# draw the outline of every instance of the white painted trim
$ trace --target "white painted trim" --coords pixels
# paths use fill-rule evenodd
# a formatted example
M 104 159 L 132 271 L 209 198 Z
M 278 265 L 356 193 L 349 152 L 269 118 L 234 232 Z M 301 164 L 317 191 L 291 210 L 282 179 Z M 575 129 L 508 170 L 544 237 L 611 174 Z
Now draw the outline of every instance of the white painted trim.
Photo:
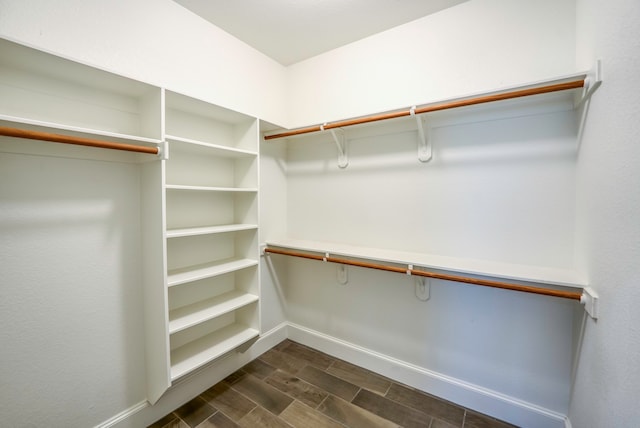
M 119 423 L 125 420 L 144 409 L 150 406 L 150 403 L 146 400 L 144 400 L 119 413 L 111 418 L 95 426 L 94 428 L 110 428 L 115 426 Z
M 162 417 L 219 381 L 244 365 L 255 359 L 287 338 L 288 327 L 287 323 L 281 323 L 261 336 L 246 352 L 231 354 L 216 361 L 178 380 L 170 388 L 155 405 L 151 405 L 146 400 L 138 403 L 97 425 L 93 428 L 129 428 L 145 426 Z
M 524 427 L 547 428 L 573 428 L 567 416 L 558 413 L 504 394 L 420 367 L 296 324 L 284 322 L 262 335 L 258 341 L 235 361 L 225 361 L 226 369 L 231 364 L 237 369 L 251 361 L 287 338 L 381 374 L 389 378 L 474 410 L 509 422 Z M 131 427 L 144 425 L 163 416 L 164 406 L 152 406 L 145 400 L 123 411 L 95 427 L 100 428 Z M 161 401 L 167 400 L 174 404 L 188 401 L 194 395 L 194 387 L 200 388 L 204 385 L 194 385 L 204 382 L 215 382 L 215 378 L 222 378 L 231 373 L 217 373 L 215 377 L 205 376 L 206 368 L 200 373 L 188 376 L 170 388 L 166 395 Z
M 399 360 L 325 334 L 288 322 L 288 337 L 295 341 L 331 355 L 368 369 L 392 379 L 474 410 L 523 427 L 550 428 L 566 428 L 567 419 L 565 415 L 510 396 Z

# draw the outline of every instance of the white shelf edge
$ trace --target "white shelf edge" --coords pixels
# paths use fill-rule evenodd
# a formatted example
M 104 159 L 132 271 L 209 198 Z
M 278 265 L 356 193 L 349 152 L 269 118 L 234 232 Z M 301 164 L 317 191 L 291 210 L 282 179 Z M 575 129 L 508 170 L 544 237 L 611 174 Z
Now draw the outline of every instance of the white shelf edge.
M 230 351 L 259 336 L 258 330 L 237 324 L 232 324 L 215 332 L 180 347 L 171 351 L 171 379 L 172 381 L 220 357 Z
M 550 85 L 565 83 L 578 79 L 586 79 L 589 75 L 591 71 L 578 71 L 578 72 L 562 75 L 546 79 L 500 87 L 483 91 L 474 92 L 456 95 L 452 97 L 435 99 L 428 100 L 413 104 L 419 107 L 440 104 L 449 103 L 477 97 L 497 95 L 513 91 L 524 90 Z M 281 133 L 312 126 L 316 126 L 316 124 L 305 124 L 294 126 L 290 128 L 279 128 L 266 131 L 262 133 L 262 138 Z M 404 110 L 410 108 L 401 106 L 396 109 L 383 112 L 372 112 L 371 115 L 383 114 L 395 111 Z M 310 134 L 299 134 L 290 136 L 285 138 L 303 138 Z M 311 134 L 318 134 L 314 132 Z
M 251 259 L 227 259 L 218 262 L 196 265 L 185 268 L 172 270 L 168 272 L 167 283 L 169 288 L 170 287 L 203 279 L 221 275 L 258 265 L 258 261 Z
M 226 153 L 234 157 L 254 157 L 258 155 L 257 152 L 228 146 L 220 145 L 215 144 L 197 140 L 166 134 L 165 137 L 166 140 L 171 141 L 185 143 L 193 145 Z
M 196 186 L 188 185 L 184 185 L 168 184 L 164 187 L 169 190 L 178 190 L 193 191 L 216 192 L 232 192 L 243 193 L 241 192 L 250 193 L 255 193 L 259 190 L 256 188 L 246 188 L 224 187 Z
M 53 122 L 49 122 L 26 118 L 0 114 L 0 121 L 5 121 L 20 124 L 36 126 L 46 128 L 53 130 L 57 129 L 60 130 L 111 138 L 133 142 L 141 142 L 160 146 L 162 140 L 145 137 L 95 129 L 66 125 Z
M 416 253 L 355 246 L 344 244 L 328 242 L 290 239 L 266 241 L 266 245 L 294 250 L 316 252 L 375 261 L 420 267 L 431 269 L 496 278 L 583 289 L 587 285 L 585 280 L 576 272 L 572 270 L 523 265 L 471 259 L 448 257 L 422 253 Z
M 188 228 L 172 229 L 167 230 L 166 235 L 167 239 L 182 237 L 194 236 L 224 233 L 250 230 L 254 230 L 258 228 L 258 225 L 254 224 L 229 224 L 231 225 L 208 226 Z
M 169 312 L 169 335 L 173 334 L 233 311 L 251 304 L 257 302 L 259 298 L 253 294 L 237 291 L 231 291 L 218 296 L 176 309 Z

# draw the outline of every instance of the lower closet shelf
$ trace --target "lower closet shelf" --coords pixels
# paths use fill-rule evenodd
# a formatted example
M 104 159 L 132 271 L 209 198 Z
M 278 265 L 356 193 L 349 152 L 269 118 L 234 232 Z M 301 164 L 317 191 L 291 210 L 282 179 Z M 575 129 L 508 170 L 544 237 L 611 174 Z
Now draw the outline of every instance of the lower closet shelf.
M 269 241 L 265 244 L 273 247 L 346 257 L 402 265 L 409 265 L 450 272 L 529 282 L 582 289 L 586 286 L 587 282 L 583 275 L 573 269 L 569 269 L 517 264 L 475 259 L 453 257 L 367 247 L 331 242 L 290 239 L 283 239 L 275 241 Z
M 208 320 L 258 301 L 258 296 L 252 294 L 236 291 L 232 291 L 216 297 L 172 310 L 169 314 L 169 333 L 172 334 Z
M 226 259 L 215 262 L 191 266 L 183 268 L 172 270 L 168 272 L 168 287 L 195 281 L 236 271 L 249 267 L 258 265 L 258 261 L 251 259 Z
M 172 381 L 220 357 L 230 350 L 234 349 L 251 340 L 259 336 L 259 331 L 240 324 L 231 324 L 222 329 L 189 343 L 171 351 L 171 377 Z

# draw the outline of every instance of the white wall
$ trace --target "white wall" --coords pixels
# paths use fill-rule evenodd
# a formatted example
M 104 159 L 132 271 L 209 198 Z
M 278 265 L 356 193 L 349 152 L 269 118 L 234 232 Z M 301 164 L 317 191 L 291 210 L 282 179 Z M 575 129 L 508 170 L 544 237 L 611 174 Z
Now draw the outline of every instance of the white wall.
M 349 146 L 349 168 L 341 171 L 336 164 L 336 149 L 329 136 L 289 139 L 287 157 L 287 233 L 291 237 L 552 267 L 573 268 L 575 263 L 576 139 L 573 113 L 521 112 L 516 104 L 501 112 L 496 109 L 487 114 L 472 113 L 460 124 L 446 115 L 432 115 L 434 159 L 423 165 L 416 158 L 417 133 L 413 127 L 379 126 L 377 137 L 360 130 L 346 130 Z M 506 397 L 516 407 L 548 411 L 545 423 L 560 424 L 569 407 L 574 335 L 574 314 L 581 309 L 573 302 L 433 281 L 431 301 L 421 302 L 414 297 L 412 278 L 351 268 L 348 286 L 337 284 L 335 266 L 291 259 L 279 273 L 282 280 L 288 320 L 323 337 L 329 337 L 490 392 L 497 399 L 489 406 L 448 390 L 447 398 L 527 426 L 540 426 L 522 413 L 505 411 L 494 404 Z M 475 0 L 289 67 L 291 123 L 298 126 L 356 116 L 575 72 L 575 5 L 573 1 L 522 2 Z M 417 387 L 431 388 L 416 377 Z
M 0 307 L 2 355 L 0 374 L 2 381 L 2 397 L 0 404 L 3 423 L 12 426 L 93 426 L 145 398 L 144 339 L 142 312 L 141 271 L 139 265 L 140 243 L 140 206 L 139 171 L 137 165 L 120 163 L 0 153 L 0 256 L 2 271 Z
M 548 77 L 575 71 L 575 10 L 573 1 L 475 0 L 284 69 L 170 1 L 0 1 L 0 35 L 275 122 L 295 126 L 366 114 Z M 308 262 L 290 263 L 281 288 L 270 288 L 266 297 L 270 310 L 263 314 L 263 329 L 276 326 L 286 314 L 293 322 L 561 413 L 568 409 L 573 307 L 565 302 L 435 282 L 431 302 L 417 302 L 404 278 L 401 281 L 389 274 L 353 271 L 349 287 L 336 287 L 332 269 Z M 139 374 L 143 370 L 139 283 L 140 272 L 123 256 L 136 249 L 135 233 L 115 239 L 140 219 L 133 220 L 138 205 L 128 204 L 114 229 L 110 218 L 103 218 L 88 231 L 89 242 L 72 242 L 71 257 L 57 264 L 59 254 L 48 253 L 47 269 L 66 267 L 60 278 L 74 278 L 72 289 L 59 296 L 52 288 L 43 295 L 45 312 L 30 325 L 34 334 L 3 337 L 3 342 L 19 342 L 12 357 L 31 355 L 43 335 L 48 337 L 44 354 L 54 362 L 49 371 L 42 368 L 26 374 L 32 399 L 51 394 L 51 387 L 70 394 L 66 405 L 50 402 L 44 410 L 67 412 L 60 418 L 93 418 L 66 420 L 71 425 L 91 425 L 109 418 L 145 398 Z M 500 185 L 500 193 L 488 195 L 504 204 L 510 190 L 519 202 L 521 185 L 543 206 L 538 219 L 528 215 L 513 228 L 520 240 L 535 238 L 535 252 L 508 244 L 498 221 L 483 213 L 484 220 L 449 242 L 442 235 L 434 245 L 422 233 L 418 239 L 403 238 L 403 243 L 434 251 L 481 251 L 477 239 L 486 223 L 501 239 L 490 241 L 490 257 L 569 265 L 573 261 L 573 168 L 566 164 L 566 130 L 551 118 L 536 117 L 523 124 L 532 139 L 520 142 L 528 150 L 543 142 L 543 159 L 519 159 L 524 171 L 496 161 L 497 170 L 487 173 L 487 163 L 476 170 L 480 156 L 496 156 L 504 145 L 485 154 L 472 151 L 470 134 L 484 129 L 486 139 L 497 132 L 513 143 L 517 132 L 490 122 L 463 127 L 458 168 L 467 172 L 457 184 L 455 171 L 447 171 L 447 150 L 457 149 L 441 145 L 433 165 L 415 164 L 412 135 L 404 135 L 394 164 L 381 168 L 397 183 L 409 179 L 397 197 L 404 210 L 383 207 L 384 218 L 369 216 L 356 224 L 352 237 L 379 240 L 371 244 L 395 242 L 386 227 L 397 222 L 397 213 L 410 234 L 423 215 L 446 217 L 446 210 L 433 212 L 421 201 L 417 212 L 405 199 L 424 191 L 425 177 L 458 189 L 463 197 L 481 183 L 471 183 L 475 174 Z M 633 271 L 612 269 L 637 259 L 637 227 L 627 224 L 637 217 L 638 201 L 617 199 L 634 195 L 632 161 L 639 154 L 631 142 L 638 133 L 623 122 L 614 135 L 625 150 L 620 154 L 599 144 L 611 132 L 603 119 L 586 131 L 578 176 L 581 189 L 597 189 L 596 197 L 584 194 L 578 206 L 581 212 L 594 211 L 581 221 L 586 261 L 594 284 L 616 284 L 627 293 L 611 293 L 613 286 L 598 291 L 617 305 L 605 306 L 601 322 L 588 324 L 572 411 L 575 426 L 584 420 L 600 418 L 603 422 L 614 401 L 624 401 L 637 376 L 625 382 L 617 367 L 633 367 L 626 356 L 637 353 L 637 340 L 621 351 L 619 336 L 602 334 L 602 324 L 612 323 L 607 332 L 624 331 L 634 321 L 631 304 Z M 337 220 L 343 229 L 358 199 L 349 199 L 350 186 L 380 182 L 380 167 L 388 154 L 389 141 L 373 141 L 376 152 L 345 174 L 336 170 L 331 146 L 323 146 L 308 153 L 297 152 L 295 141 L 288 156 L 280 146 L 264 150 L 262 209 L 264 239 L 281 233 L 290 221 L 292 232 L 318 233 L 313 227 L 319 219 L 300 217 L 306 201 L 324 205 L 326 215 L 335 215 L 331 199 L 336 197 L 320 180 L 334 181 L 346 204 Z M 596 27 L 601 36 L 593 50 L 612 57 L 613 71 L 623 73 L 623 61 L 638 65 L 619 53 L 631 48 L 634 38 L 625 39 L 617 21 L 623 17 L 622 2 L 598 19 Z M 45 171 L 66 169 L 65 160 L 50 159 L 33 167 L 33 159 L 22 159 L 31 171 L 41 169 L 23 188 L 32 200 L 42 200 L 37 184 L 49 178 Z M 135 183 L 137 172 L 115 164 L 98 168 L 97 179 L 118 175 Z M 109 201 L 137 201 L 137 187 L 118 193 L 111 184 L 100 187 Z M 23 281 L 21 276 L 32 254 L 32 248 L 18 248 L 24 256 L 5 277 Z M 91 269 L 96 260 L 109 260 L 124 271 L 121 278 Z M 94 364 L 80 369 L 82 376 L 63 386 L 67 373 L 76 373 L 64 355 L 83 356 L 77 364 Z M 96 311 L 85 316 L 81 332 L 66 315 L 79 307 Z M 70 194 L 56 187 L 55 201 L 88 198 L 82 185 Z M 590 407 L 597 396 L 596 387 L 608 391 L 622 384 L 622 392 L 611 392 L 606 405 Z M 95 277 L 96 295 L 76 295 L 85 276 Z M 86 258 L 83 245 L 93 246 L 86 266 L 74 271 L 67 260 Z M 614 86 L 607 99 L 632 99 L 627 87 Z M 610 221 L 611 213 L 599 203 L 610 201 L 628 215 Z M 629 191 L 619 194 L 604 185 L 623 175 L 623 186 Z M 91 415 L 68 414 L 76 400 L 92 410 Z M 19 299 L 32 305 L 40 291 L 25 290 Z M 26 366 L 41 367 L 41 360 L 34 356 L 17 365 L 26 373 Z M 456 134 L 456 129 L 436 129 L 436 137 L 442 140 Z M 50 300 L 68 309 L 68 313 L 48 312 Z M 448 196 L 428 187 L 429 195 L 446 203 Z M 16 412 L 28 402 L 1 401 Z M 287 208 L 272 212 L 268 201 L 284 202 Z M 500 182 L 500 173 L 517 175 L 516 182 Z M 611 231 L 627 252 L 611 247 L 616 241 L 604 234 Z M 595 10 L 595 5 L 581 0 L 578 11 Z M 37 287 L 40 273 L 30 271 L 28 281 Z M 532 184 L 542 178 L 551 192 L 547 193 Z M 292 170 L 285 181 L 283 162 L 287 156 Z M 8 179 L 16 182 L 24 173 L 12 169 Z M 64 244 L 65 236 L 52 236 L 45 241 Z M 69 353 L 54 349 L 55 342 L 66 343 Z M 67 339 L 57 323 L 77 334 Z M 26 314 L 3 311 L 26 323 Z M 16 230 L 2 230 L 14 243 Z M 472 236 L 472 248 L 465 247 L 464 236 Z M 540 122 L 555 131 L 546 137 Z M 309 177 L 323 167 L 327 176 Z M 310 183 L 313 191 L 302 196 L 302 189 Z M 633 416 L 619 411 L 621 423 Z M 2 200 L 13 191 L 2 186 Z M 73 184 L 63 173 L 60 184 Z M 629 34 L 637 31 L 630 25 L 622 28 Z M 25 242 L 38 246 L 39 236 Z M 549 254 L 537 250 L 545 246 L 553 249 Z M 263 285 L 271 280 L 263 269 Z M 106 236 L 116 240 L 102 247 Z M 554 233 L 534 234 L 554 227 Z M 598 166 L 603 155 L 607 169 Z M 593 368 L 602 378 L 589 376 Z M 464 199 L 448 201 L 459 206 Z
M 575 20 L 574 1 L 543 0 L 539 1 L 472 0 L 443 11 L 334 50 L 289 67 L 288 85 L 290 116 L 289 125 L 297 127 L 385 111 L 547 78 L 574 72 L 574 26 Z
M 480 117 L 468 111 L 458 115 L 469 122 L 445 125 L 434 115 L 429 116 L 433 159 L 426 164 L 417 160 L 418 138 L 415 121 L 408 120 L 403 132 L 382 126 L 377 130 L 381 135 L 363 136 L 358 131 L 346 130 L 350 165 L 342 171 L 337 165 L 337 149 L 328 135 L 290 141 L 287 157 L 288 212 L 287 232 L 290 237 L 335 242 L 452 257 L 486 260 L 517 264 L 572 269 L 574 264 L 575 146 L 574 114 L 564 111 L 507 118 L 500 115 L 526 115 L 527 111 L 511 105 L 492 112 L 491 117 Z
M 637 95 L 640 91 L 637 77 L 640 72 L 640 4 L 633 0 L 620 0 L 604 3 L 588 0 L 581 0 L 577 2 L 578 16 L 578 62 L 586 65 L 598 58 L 603 60 L 604 82 L 590 103 L 578 165 L 580 233 L 582 263 L 587 267 L 590 282 L 601 298 L 598 321 L 587 320 L 569 417 L 574 427 L 616 427 L 637 426 L 640 420 L 637 398 L 640 393 L 640 367 L 637 357 L 640 353 L 640 314 L 636 303 L 640 301 L 640 272 L 637 267 L 640 256 L 640 194 L 637 187 L 640 182 L 640 128 L 638 121 L 640 110 Z
M 287 214 L 287 194 L 286 165 L 284 160 L 286 155 L 286 142 L 282 141 L 273 144 L 262 144 L 260 148 L 260 223 L 259 237 L 260 243 L 279 238 L 286 234 Z M 282 287 L 277 276 L 273 275 L 274 267 L 268 265 L 273 262 L 279 272 L 284 268 L 283 264 L 263 257 L 260 273 L 261 277 L 261 328 L 265 331 L 273 330 L 286 321 L 286 310 Z
M 139 171 L 136 165 L 3 154 L 0 158 L 2 181 L 0 185 L 0 231 L 2 270 L 2 324 L 3 349 L 1 415 L 9 425 L 93 426 L 112 419 L 122 412 L 133 412 L 146 398 L 145 386 L 143 313 L 140 264 L 140 204 Z M 285 122 L 285 68 L 169 0 L 66 1 L 62 2 L 0 0 L 0 36 L 110 71 L 193 96 L 275 122 Z M 138 413 L 127 426 L 143 426 L 167 413 L 247 361 L 248 354 L 240 354 L 176 388 L 157 405 Z M 265 325 L 273 327 L 280 322 L 278 311 L 262 313 Z
M 290 237 L 500 262 L 569 269 L 574 267 L 575 169 L 576 144 L 573 112 L 562 111 L 521 117 L 513 105 L 508 111 L 517 117 L 501 118 L 497 111 L 490 120 L 436 127 L 432 133 L 433 160 L 421 164 L 416 156 L 417 131 L 394 132 L 388 127 L 379 127 L 380 135 L 349 138 L 349 166 L 343 171 L 336 166 L 336 150 L 331 141 L 320 138 L 290 141 L 287 156 L 287 230 Z M 349 268 L 349 285 L 338 285 L 335 265 L 290 259 L 287 270 L 281 270 L 288 320 L 302 327 L 407 363 L 559 414 L 567 414 L 571 379 L 574 302 L 433 280 L 431 300 L 422 303 L 414 297 L 413 277 Z M 537 426 L 523 417 L 497 412 L 493 415 L 527 426 Z M 476 404 L 454 393 L 445 398 L 472 407 Z M 478 408 L 491 414 L 496 408 Z M 474 114 L 458 113 L 469 120 Z M 430 391 L 427 384 L 415 384 Z
M 192 96 L 276 123 L 285 123 L 286 117 L 283 93 L 285 89 L 285 71 L 284 67 L 170 0 L 69 0 L 62 2 L 43 0 L 0 0 L 0 36 L 17 41 L 113 72 Z

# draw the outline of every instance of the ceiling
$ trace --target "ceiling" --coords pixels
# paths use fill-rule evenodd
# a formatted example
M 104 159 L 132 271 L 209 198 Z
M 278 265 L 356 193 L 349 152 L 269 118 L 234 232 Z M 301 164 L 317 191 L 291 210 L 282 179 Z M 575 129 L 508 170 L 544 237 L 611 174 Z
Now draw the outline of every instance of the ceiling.
M 468 0 L 173 0 L 285 66 L 298 62 L 322 53 L 456 5 Z

